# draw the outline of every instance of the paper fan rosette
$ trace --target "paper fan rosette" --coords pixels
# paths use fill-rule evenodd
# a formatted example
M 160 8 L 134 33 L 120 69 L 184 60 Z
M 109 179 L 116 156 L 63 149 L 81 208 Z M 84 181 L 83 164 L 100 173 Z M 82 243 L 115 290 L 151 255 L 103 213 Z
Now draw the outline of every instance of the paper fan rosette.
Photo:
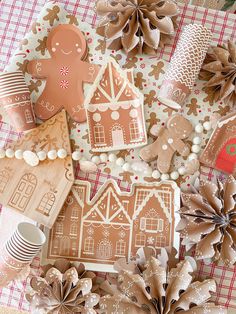
M 97 0 L 96 7 L 97 13 L 101 18 L 100 22 L 97 28 L 97 33 L 100 35 L 105 37 L 109 44 L 107 48 L 111 49 L 118 50 L 123 48 L 128 55 L 132 56 L 139 53 L 155 54 L 158 47 L 163 47 L 170 39 L 174 34 L 176 26 L 176 20 L 179 13 L 178 7 L 175 1 L 169 0 Z
M 196 244 L 196 259 L 208 259 L 219 260 L 228 266 L 233 265 L 236 261 L 236 181 L 233 176 L 229 176 L 225 183 L 218 182 L 217 185 L 208 181 L 200 181 L 199 190 L 194 189 L 193 193 L 183 193 L 181 194 L 183 206 L 180 211 L 181 215 L 181 219 L 177 228 L 183 238 L 182 244 L 187 246 L 187 250 Z
M 100 313 L 105 314 L 117 313 L 128 314 L 172 314 L 176 313 L 181 314 L 202 314 L 206 313 L 211 314 L 227 314 L 226 310 L 209 301 L 211 297 L 211 292 L 216 292 L 216 285 L 213 279 L 205 280 L 201 282 L 193 280 L 193 272 L 196 268 L 196 264 L 194 259 L 189 257 L 185 260 L 178 263 L 174 266 L 168 263 L 168 257 L 166 252 L 163 248 L 161 255 L 157 258 L 150 256 L 141 267 L 131 263 L 125 264 L 124 260 L 120 260 L 114 264 L 118 272 L 118 276 L 117 280 L 105 281 L 101 286 L 108 294 L 100 299 Z
M 26 294 L 26 298 L 30 304 L 35 313 L 65 314 L 74 313 L 92 314 L 98 313 L 93 309 L 98 303 L 100 298 L 98 294 L 91 292 L 96 290 L 97 286 L 95 282 L 96 276 L 94 273 L 86 271 L 83 264 L 79 263 L 71 263 L 63 258 L 56 261 L 54 265 L 48 265 L 43 268 L 43 273 L 41 276 L 33 277 L 30 282 L 31 290 L 30 292 Z
M 208 82 L 205 85 L 205 90 L 212 93 L 214 100 L 217 101 L 222 100 L 227 104 L 229 103 L 236 104 L 236 44 L 229 40 L 226 45 L 219 45 L 216 47 L 211 47 L 207 55 L 200 73 L 200 78 Z

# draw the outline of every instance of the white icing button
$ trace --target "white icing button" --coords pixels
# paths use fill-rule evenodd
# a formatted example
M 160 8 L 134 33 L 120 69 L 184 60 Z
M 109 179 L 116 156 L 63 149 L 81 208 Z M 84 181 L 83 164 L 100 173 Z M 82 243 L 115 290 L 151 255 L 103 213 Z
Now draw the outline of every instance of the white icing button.
M 188 156 L 188 160 L 191 160 L 189 161 L 196 159 L 198 159 L 198 157 L 196 153 L 192 153 Z
M 191 147 L 191 151 L 194 153 L 199 153 L 201 148 L 199 145 L 194 145 Z
M 201 137 L 197 136 L 196 135 L 193 139 L 193 144 L 197 145 L 201 144 L 202 140 Z
M 110 153 L 112 154 L 109 154 L 108 158 L 109 162 L 115 162 L 117 159 L 116 155 L 114 153 Z
M 0 148 L 0 159 L 5 158 L 6 154 L 6 151 L 2 148 Z
M 77 161 L 81 159 L 81 153 L 78 151 L 74 151 L 72 154 L 72 159 L 75 161 Z
M 57 152 L 57 154 L 58 158 L 63 159 L 67 157 L 67 151 L 64 149 L 59 149 Z
M 55 150 L 50 150 L 47 154 L 48 159 L 53 160 L 55 160 L 57 157 L 57 151 Z
M 116 160 L 116 165 L 119 166 L 123 166 L 125 162 L 123 158 L 121 158 L 121 157 Z
M 186 168 L 183 166 L 182 166 L 178 168 L 178 173 L 181 175 L 185 175 L 186 173 Z
M 23 158 L 27 164 L 33 167 L 37 166 L 39 163 L 39 159 L 36 153 L 35 153 L 31 151 L 24 151 L 23 154 Z
M 101 155 L 100 153 L 100 158 L 101 162 L 107 162 L 108 158 L 106 153 L 102 153 Z
M 44 161 L 46 159 L 47 155 L 45 151 L 39 151 L 37 154 L 38 157 L 40 161 Z
M 173 143 L 173 139 L 171 138 L 169 138 L 168 141 L 169 144 L 172 144 Z
M 207 131 L 211 130 L 212 129 L 212 125 L 211 122 L 207 122 L 209 121 L 203 123 L 204 130 L 205 129 Z
M 80 164 L 80 169 L 84 172 L 89 172 L 87 173 L 94 172 L 97 170 L 97 165 L 94 163 L 90 161 L 84 160 L 86 161 L 81 160 L 83 161 L 80 160 L 79 166 Z
M 131 167 L 131 166 L 127 161 L 122 167 L 123 170 L 125 171 L 129 171 Z
M 169 179 L 169 174 L 162 174 L 161 176 L 161 180 L 163 180 L 164 181 Z
M 161 175 L 159 171 L 158 170 L 154 170 L 152 173 L 152 177 L 155 179 L 159 179 Z
M 198 123 L 195 127 L 195 132 L 198 133 L 202 133 L 203 131 L 203 125 L 199 123 L 199 125 Z
M 20 149 L 19 149 L 15 151 L 15 158 L 19 160 L 23 159 L 23 151 Z
M 15 154 L 13 149 L 8 148 L 5 153 L 6 153 L 6 157 L 9 158 L 13 158 Z
M 167 145 L 163 145 L 162 148 L 163 150 L 167 150 L 168 148 L 168 146 Z
M 170 175 L 171 179 L 173 180 L 177 180 L 179 178 L 179 174 L 178 171 L 173 171 Z
M 99 164 L 101 161 L 99 156 L 93 156 L 91 159 L 92 162 L 96 164 Z

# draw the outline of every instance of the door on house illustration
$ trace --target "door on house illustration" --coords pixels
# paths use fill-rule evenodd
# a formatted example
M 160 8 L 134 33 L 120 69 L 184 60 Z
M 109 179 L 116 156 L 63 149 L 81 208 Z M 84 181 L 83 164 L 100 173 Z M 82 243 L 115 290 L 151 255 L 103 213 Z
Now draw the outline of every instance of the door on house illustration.
M 110 259 L 112 256 L 112 243 L 110 241 L 106 240 L 101 240 L 98 245 L 97 252 L 97 257 L 101 259 Z
M 114 125 L 112 128 L 112 142 L 113 146 L 120 146 L 124 144 L 124 136 L 122 127 L 118 125 Z
M 226 143 L 220 151 L 217 157 L 215 166 L 218 169 L 228 173 L 233 173 L 236 163 L 236 138 L 232 138 Z
M 63 237 L 60 241 L 60 255 L 65 256 L 69 256 L 70 250 L 70 238 L 68 237 Z
M 37 184 L 37 178 L 32 174 L 28 173 L 28 174 L 23 175 L 18 184 L 15 190 L 12 195 L 8 204 L 16 209 L 20 210 L 21 211 L 25 211 L 26 208 L 33 194 Z

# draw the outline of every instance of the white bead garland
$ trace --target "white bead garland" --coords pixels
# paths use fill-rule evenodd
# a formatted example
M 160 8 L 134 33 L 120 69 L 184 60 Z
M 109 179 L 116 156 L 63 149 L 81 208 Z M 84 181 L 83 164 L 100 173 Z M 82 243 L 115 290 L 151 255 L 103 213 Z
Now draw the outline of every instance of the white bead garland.
M 47 154 L 48 159 L 53 160 L 55 160 L 57 157 L 57 151 L 55 150 L 50 150 Z
M 208 121 L 203 123 L 203 127 L 206 131 L 210 131 L 212 129 L 212 125 L 211 122 Z
M 100 158 L 101 162 L 107 162 L 108 158 L 107 154 L 106 153 L 102 153 L 101 155 L 100 153 Z
M 203 132 L 203 125 L 200 123 L 196 125 L 195 128 L 195 132 L 198 133 L 198 134 Z
M 46 160 L 47 156 L 47 155 L 45 151 L 40 151 L 36 153 L 38 154 L 37 155 L 40 161 L 42 161 Z
M 19 160 L 23 159 L 23 151 L 20 149 L 19 149 L 15 151 L 15 158 Z
M 5 158 L 6 154 L 5 150 L 2 148 L 0 148 L 0 159 Z
M 154 170 L 152 173 L 152 177 L 155 179 L 159 179 L 161 175 L 159 171 L 158 170 Z
M 113 153 L 109 154 L 108 158 L 109 162 L 115 162 L 117 160 L 117 156 Z
M 72 158 L 75 162 L 76 161 L 80 160 L 81 156 L 81 153 L 78 151 L 74 151 L 72 154 Z
M 116 160 L 116 165 L 119 166 L 123 166 L 125 162 L 123 158 L 121 158 L 121 157 Z
M 193 146 L 192 144 L 191 151 L 194 153 L 199 153 L 201 149 L 202 148 L 198 145 L 194 144 Z
M 191 153 L 188 157 L 189 162 L 190 161 L 196 159 L 198 159 L 198 157 L 196 153 Z
M 131 165 L 127 162 L 122 166 L 122 169 L 125 171 L 129 171 L 131 169 Z
M 166 181 L 164 180 L 169 180 L 170 177 L 169 174 L 162 174 L 161 176 L 161 180 Z
M 57 157 L 61 159 L 63 159 L 67 157 L 67 151 L 64 149 L 59 149 L 57 152 Z
M 13 158 L 15 155 L 15 153 L 13 149 L 8 148 L 5 153 L 7 158 Z
M 198 136 L 197 136 L 193 138 L 193 144 L 198 145 L 200 145 L 202 141 L 202 139 Z

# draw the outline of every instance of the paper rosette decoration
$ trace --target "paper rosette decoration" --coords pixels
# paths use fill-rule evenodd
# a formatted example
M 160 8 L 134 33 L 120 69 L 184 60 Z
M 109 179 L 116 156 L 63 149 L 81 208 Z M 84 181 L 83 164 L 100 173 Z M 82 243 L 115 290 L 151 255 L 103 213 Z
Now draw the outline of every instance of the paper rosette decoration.
M 117 281 L 113 279 L 112 282 L 104 282 L 101 287 L 109 294 L 101 298 L 100 303 L 101 313 L 106 314 L 114 313 L 133 314 L 175 314 L 173 313 L 198 314 L 208 313 L 215 314 L 226 314 L 226 310 L 210 302 L 211 292 L 216 292 L 216 286 L 215 281 L 211 279 L 201 282 L 193 280 L 192 272 L 196 269 L 196 264 L 193 258 L 189 258 L 177 264 L 172 268 L 168 263 L 168 258 L 164 249 L 158 259 L 152 256 L 148 258 L 146 262 L 142 267 L 136 266 L 132 263 L 126 264 L 124 260 L 117 261 L 115 265 L 119 273 Z
M 99 295 L 92 292 L 96 287 L 95 281 L 96 277 L 94 273 L 85 271 L 84 265 L 80 263 L 71 263 L 64 259 L 59 259 L 52 265 L 46 265 L 43 269 L 44 271 L 41 277 L 33 277 L 30 284 L 32 289 L 30 293 L 26 294 L 26 298 L 31 304 L 31 308 L 36 311 L 37 310 L 45 311 L 46 313 L 55 314 L 64 314 L 75 313 L 92 314 L 97 312 L 93 308 L 99 303 Z
M 158 98 L 164 104 L 174 109 L 180 109 L 187 97 L 191 92 L 204 60 L 211 40 L 212 34 L 206 27 L 196 24 L 189 24 L 184 29 L 177 44 L 177 46 L 168 68 L 165 74 Z
M 195 188 L 193 193 L 182 193 L 182 198 L 183 206 L 181 209 L 182 218 L 177 228 L 181 233 L 183 240 L 182 244 L 187 246 L 187 249 L 196 244 L 196 259 L 213 259 L 222 261 L 227 266 L 234 264 L 236 261 L 236 201 L 236 181 L 233 176 L 229 176 L 223 185 L 220 181 L 216 186 L 214 183 L 207 181 L 200 181 L 199 191 L 195 190 Z
M 139 53 L 155 54 L 158 47 L 162 47 L 169 41 L 175 30 L 176 23 L 176 19 L 179 13 L 178 7 L 175 1 L 169 0 L 98 0 L 96 5 L 97 13 L 102 18 L 97 29 L 97 33 L 103 36 L 107 39 L 109 44 L 108 48 L 111 49 L 118 50 L 123 48 L 128 55 L 132 56 Z
M 216 47 L 211 47 L 209 52 L 208 52 L 201 71 L 200 74 L 200 78 L 206 81 L 205 89 L 211 92 L 215 101 L 223 100 L 226 103 L 231 103 L 236 104 L 236 45 L 232 41 L 228 41 L 227 45 L 219 45 Z

